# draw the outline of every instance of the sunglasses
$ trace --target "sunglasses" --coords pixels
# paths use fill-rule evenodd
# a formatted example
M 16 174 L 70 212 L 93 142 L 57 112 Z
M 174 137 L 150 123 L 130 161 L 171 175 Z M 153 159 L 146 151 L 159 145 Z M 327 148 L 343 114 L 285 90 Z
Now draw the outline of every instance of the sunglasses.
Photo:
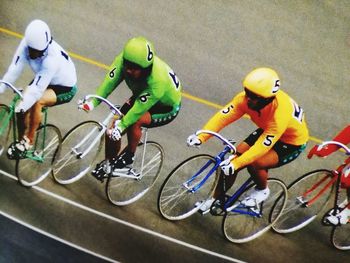
M 132 62 L 125 59 L 124 58 L 123 65 L 125 67 L 130 69 L 139 70 L 143 68 L 138 65 Z
M 252 92 L 246 88 L 244 88 L 245 92 L 245 94 L 249 99 L 254 100 L 264 100 L 265 98 L 258 95 Z

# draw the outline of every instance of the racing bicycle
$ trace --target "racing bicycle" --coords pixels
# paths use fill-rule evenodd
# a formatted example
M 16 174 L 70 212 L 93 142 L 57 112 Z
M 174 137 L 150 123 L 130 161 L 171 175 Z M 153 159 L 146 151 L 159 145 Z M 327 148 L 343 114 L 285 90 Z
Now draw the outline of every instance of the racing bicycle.
M 226 176 L 222 173 L 219 165 L 225 159 L 226 153 L 235 154 L 236 149 L 232 142 L 228 140 L 219 134 L 208 130 L 199 130 L 195 134 L 207 133 L 212 135 L 224 143 L 224 149 L 215 156 L 204 154 L 195 155 L 185 160 L 172 170 L 163 183 L 158 196 L 158 210 L 163 217 L 169 220 L 181 220 L 187 218 L 197 212 L 201 207 L 200 203 L 213 196 L 215 188 L 219 181 L 219 177 L 223 176 L 221 188 L 225 191 L 224 180 Z M 250 176 L 232 195 L 226 195 L 214 201 L 210 209 L 212 215 L 223 215 L 222 230 L 226 238 L 230 241 L 236 243 L 242 243 L 250 241 L 260 236 L 271 228 L 272 225 L 276 222 L 285 206 L 287 199 L 287 190 L 285 185 L 281 180 L 271 178 L 267 180 L 270 190 L 270 195 L 268 199 L 255 207 L 247 207 L 240 202 L 245 195 L 255 184 Z M 219 207 L 215 204 L 221 203 Z
M 60 131 L 55 125 L 49 124 L 47 123 L 48 115 L 48 108 L 44 106 L 43 111 L 44 116 L 43 118 L 43 122 L 36 131 L 33 147 L 25 153 L 27 154 L 20 159 L 16 159 L 16 164 L 15 169 L 18 180 L 23 186 L 29 187 L 37 184 L 44 180 L 51 172 L 52 168 L 52 160 L 55 153 L 59 152 L 62 139 Z M 15 94 L 9 105 L 0 104 L 0 155 L 7 151 L 10 142 L 15 142 L 19 140 L 17 130 L 17 121 L 15 111 L 15 106 L 19 100 L 23 99 L 21 91 L 15 87 L 10 83 L 0 79 L 0 83 L 6 84 L 6 87 L 11 89 Z
M 288 186 L 289 199 L 286 208 L 277 222 L 273 227 L 276 232 L 284 234 L 296 231 L 306 226 L 316 218 L 327 205 L 331 198 L 332 193 L 335 189 L 333 207 L 323 215 L 322 224 L 326 226 L 332 226 L 330 239 L 332 244 L 338 249 L 343 250 L 350 250 L 350 221 L 344 225 L 332 225 L 325 218 L 332 214 L 334 215 L 344 209 L 339 206 L 340 201 L 347 198 L 340 196 L 346 191 L 341 191 L 340 183 L 340 179 L 345 173 L 350 174 L 350 157 L 344 163 L 334 170 L 323 169 L 319 169 L 308 172 L 297 179 Z M 318 149 L 330 144 L 335 144 L 344 149 L 347 155 L 350 155 L 350 149 L 343 144 L 335 141 L 326 141 L 320 145 Z
M 100 122 L 92 120 L 82 122 L 74 127 L 64 136 L 61 151 L 54 157 L 53 172 L 53 176 L 56 181 L 61 184 L 70 184 L 79 180 L 90 171 L 94 163 L 102 148 L 105 134 L 109 123 L 114 118 L 121 118 L 122 114 L 119 108 L 106 99 L 97 95 L 91 94 L 86 96 L 78 103 L 83 103 L 92 98 L 96 98 L 109 107 L 110 112 L 106 118 Z M 108 199 L 112 204 L 120 206 L 128 205 L 139 199 L 151 189 L 159 175 L 163 164 L 164 156 L 164 151 L 161 145 L 156 142 L 148 140 L 148 128 L 142 128 L 143 135 L 141 141 L 136 150 L 134 160 L 133 166 L 125 169 L 110 170 L 105 178 L 100 179 L 102 182 L 107 179 L 105 190 Z

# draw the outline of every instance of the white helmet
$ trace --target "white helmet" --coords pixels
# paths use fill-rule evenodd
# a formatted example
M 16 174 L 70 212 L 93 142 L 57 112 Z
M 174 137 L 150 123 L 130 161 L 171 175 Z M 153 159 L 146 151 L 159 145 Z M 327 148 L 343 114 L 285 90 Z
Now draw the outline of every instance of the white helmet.
M 31 22 L 27 27 L 25 31 L 25 40 L 28 46 L 31 48 L 41 51 L 45 50 L 48 46 L 51 41 L 51 35 L 50 30 L 48 26 L 44 21 L 36 19 Z

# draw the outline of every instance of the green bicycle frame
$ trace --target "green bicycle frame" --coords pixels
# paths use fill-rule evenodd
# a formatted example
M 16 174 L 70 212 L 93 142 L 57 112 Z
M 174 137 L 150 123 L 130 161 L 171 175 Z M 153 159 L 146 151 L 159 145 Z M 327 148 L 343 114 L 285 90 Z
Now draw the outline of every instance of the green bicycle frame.
M 15 108 L 17 103 L 20 99 L 20 97 L 17 93 L 12 100 L 9 106 L 9 113 L 7 117 L 5 117 L 5 112 L 4 114 L 0 114 L 0 120 L 2 120 L 2 125 L 0 128 L 0 135 L 2 135 L 5 131 L 12 120 L 13 127 L 12 134 L 13 142 L 17 141 L 18 137 L 16 130 L 17 128 L 17 120 L 15 112 Z M 39 162 L 43 162 L 44 158 L 43 153 L 38 153 L 37 154 L 36 149 L 41 146 L 41 149 L 44 149 L 45 145 L 46 135 L 47 113 L 48 109 L 49 108 L 45 107 L 41 110 L 44 114 L 44 120 L 42 126 L 44 127 L 43 129 L 43 133 L 42 140 L 40 143 L 38 139 L 39 134 L 36 135 L 35 144 L 33 148 L 33 150 L 29 150 L 26 154 L 26 158 L 28 158 Z
M 18 100 L 20 100 L 20 96 L 17 94 L 16 94 L 11 102 L 9 106 L 9 111 L 10 109 L 8 116 L 4 121 L 1 127 L 0 128 L 0 135 L 2 135 L 10 123 L 11 120 L 13 124 L 13 141 L 16 141 L 17 139 L 16 129 L 17 125 L 17 121 L 15 115 L 15 106 Z M 2 115 L 0 115 L 0 120 L 3 120 L 4 116 Z
M 49 108 L 45 107 L 41 110 L 44 114 L 44 120 L 43 125 L 41 124 L 44 128 L 43 129 L 43 133 L 42 140 L 40 143 L 38 139 L 39 133 L 36 134 L 36 137 L 34 146 L 32 150 L 27 151 L 26 156 L 26 158 L 28 158 L 35 161 L 40 162 L 42 163 L 44 160 L 44 152 L 43 150 L 42 153 L 38 153 L 36 150 L 38 147 L 39 145 L 39 149 L 43 149 L 44 150 L 46 137 L 46 130 L 47 118 L 48 112 L 47 114 L 48 109 Z

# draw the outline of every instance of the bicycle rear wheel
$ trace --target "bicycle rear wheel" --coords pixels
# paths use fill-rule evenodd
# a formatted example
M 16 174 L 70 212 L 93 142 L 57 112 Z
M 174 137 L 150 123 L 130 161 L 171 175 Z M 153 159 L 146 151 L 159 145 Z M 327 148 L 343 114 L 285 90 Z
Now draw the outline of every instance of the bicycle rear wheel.
M 340 250 L 350 250 L 350 220 L 347 224 L 333 227 L 331 234 L 331 242 L 335 248 L 339 249 Z
M 62 139 L 61 134 L 58 128 L 53 125 L 48 124 L 45 126 L 41 126 L 36 132 L 34 144 L 34 148 L 27 152 L 25 159 L 17 160 L 16 165 L 16 175 L 20 183 L 24 186 L 30 187 L 39 183 L 47 177 L 50 173 L 52 169 L 52 165 L 53 157 L 60 147 Z
M 101 134 L 102 126 L 98 123 L 94 121 L 85 121 L 72 128 L 63 138 L 61 150 L 55 154 L 52 173 L 55 181 L 61 184 L 69 184 L 75 182 L 81 178 L 90 170 L 102 147 L 103 139 L 103 134 Z M 94 146 L 83 156 L 81 155 L 92 145 Z
M 3 104 L 0 104 L 0 154 L 1 156 L 3 152 L 5 152 L 8 147 L 10 134 L 12 123 L 10 116 L 10 110 L 8 106 Z
M 140 143 L 137 148 L 132 168 L 133 173 L 132 177 L 120 176 L 116 176 L 112 175 L 108 178 L 106 186 L 106 194 L 109 201 L 113 204 L 118 206 L 122 206 L 130 204 L 138 200 L 148 192 L 154 184 L 160 173 L 164 158 L 164 149 L 157 143 L 152 141 L 148 141 L 145 143 Z
M 286 207 L 279 219 L 273 227 L 274 230 L 279 233 L 290 233 L 298 230 L 304 227 L 314 220 L 321 211 L 327 204 L 330 198 L 334 185 L 324 187 L 329 183 L 333 176 L 332 171 L 324 169 L 320 169 L 309 172 L 295 180 L 288 188 L 289 199 L 288 199 Z M 307 203 L 318 194 L 319 194 L 322 188 L 325 188 L 323 193 L 312 203 Z
M 158 209 L 163 217 L 169 220 L 181 220 L 190 216 L 199 210 L 200 205 L 195 206 L 197 202 L 200 202 L 205 200 L 212 196 L 220 175 L 220 167 L 213 171 L 212 170 L 216 164 L 216 160 L 212 156 L 205 154 L 199 154 L 191 157 L 185 160 L 172 170 L 162 185 L 158 197 Z M 209 174 L 210 174 L 207 180 L 203 182 L 203 179 Z M 199 188 L 194 191 L 190 191 L 196 187 Z
M 272 179 L 268 179 L 268 186 L 270 190 L 270 194 L 267 200 L 266 200 L 260 204 L 258 209 L 254 211 L 254 215 L 248 213 L 252 213 L 252 208 L 244 207 L 239 206 L 226 214 L 223 219 L 222 224 L 222 229 L 225 236 L 228 240 L 234 243 L 243 243 L 248 242 L 260 236 L 270 229 L 272 226 L 278 219 L 286 205 L 288 197 L 287 189 L 284 183 L 280 180 L 271 178 Z M 256 185 L 251 183 L 242 194 L 243 195 L 252 187 Z M 276 201 L 279 200 L 278 206 L 276 206 Z

